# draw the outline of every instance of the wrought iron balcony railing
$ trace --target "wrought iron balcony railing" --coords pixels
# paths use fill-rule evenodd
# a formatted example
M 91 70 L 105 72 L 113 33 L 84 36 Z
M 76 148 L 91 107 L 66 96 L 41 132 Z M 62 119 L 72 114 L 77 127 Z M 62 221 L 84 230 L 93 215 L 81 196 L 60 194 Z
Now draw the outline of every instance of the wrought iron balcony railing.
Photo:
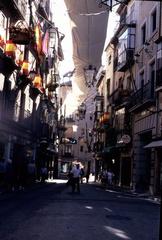
M 130 68 L 130 67 L 134 62 L 134 48 L 130 49 L 132 48 L 128 48 L 126 49 L 119 55 L 118 60 L 117 67 L 117 71 L 124 71 Z
M 138 90 L 130 96 L 130 100 L 128 106 L 130 110 L 130 111 L 134 111 L 140 108 L 148 106 L 155 103 L 155 92 L 154 81 L 148 81 L 145 85 Z

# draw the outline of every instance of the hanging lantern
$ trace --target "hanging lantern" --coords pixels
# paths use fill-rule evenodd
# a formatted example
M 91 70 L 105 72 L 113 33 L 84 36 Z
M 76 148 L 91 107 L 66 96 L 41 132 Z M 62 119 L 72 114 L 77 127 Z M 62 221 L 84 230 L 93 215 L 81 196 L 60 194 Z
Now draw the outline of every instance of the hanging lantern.
M 33 86 L 36 88 L 40 88 L 42 83 L 42 79 L 40 75 L 38 74 L 37 74 L 34 79 L 33 82 Z
M 5 53 L 8 57 L 12 57 L 14 60 L 15 58 L 16 45 L 11 41 L 13 40 L 7 40 L 6 43 L 5 49 Z
M 29 62 L 26 60 L 24 60 L 21 68 L 21 74 L 26 75 L 26 76 L 29 75 Z

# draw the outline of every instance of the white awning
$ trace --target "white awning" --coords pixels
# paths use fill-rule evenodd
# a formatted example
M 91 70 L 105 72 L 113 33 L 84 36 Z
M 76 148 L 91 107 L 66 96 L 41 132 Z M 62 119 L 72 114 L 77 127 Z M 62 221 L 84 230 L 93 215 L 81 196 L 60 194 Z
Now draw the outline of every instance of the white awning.
M 97 72 L 101 65 L 102 53 L 103 53 L 106 36 L 108 19 L 109 15 L 109 11 L 106 10 L 106 7 L 100 8 L 98 5 L 97 1 L 93 0 L 64 0 L 66 5 L 70 20 L 71 31 L 72 35 L 73 53 L 73 58 L 75 69 L 74 77 L 74 81 L 72 81 L 73 89 L 73 93 L 77 95 L 78 101 L 82 102 L 86 99 L 88 91 L 85 81 L 84 69 L 90 65 L 96 68 Z
M 161 147 L 162 149 L 162 140 L 157 140 L 159 141 L 153 141 L 150 143 L 144 146 L 144 148 L 155 148 L 159 147 L 160 148 Z

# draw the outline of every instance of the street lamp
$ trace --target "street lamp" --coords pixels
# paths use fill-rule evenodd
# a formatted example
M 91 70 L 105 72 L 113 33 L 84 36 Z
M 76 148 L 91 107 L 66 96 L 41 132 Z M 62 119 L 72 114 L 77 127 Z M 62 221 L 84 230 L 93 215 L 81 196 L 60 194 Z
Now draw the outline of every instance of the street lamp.
M 95 78 L 96 70 L 96 68 L 91 65 L 89 65 L 89 66 L 84 68 L 85 81 L 87 86 L 88 87 L 89 87 L 93 86 Z
M 97 0 L 97 2 L 99 6 L 99 7 L 106 6 L 108 10 L 112 11 L 112 7 L 113 7 L 119 4 L 125 4 L 126 5 L 127 4 L 129 0 Z
M 86 107 L 85 103 L 82 103 L 78 108 L 79 119 L 81 120 L 84 119 L 86 111 Z

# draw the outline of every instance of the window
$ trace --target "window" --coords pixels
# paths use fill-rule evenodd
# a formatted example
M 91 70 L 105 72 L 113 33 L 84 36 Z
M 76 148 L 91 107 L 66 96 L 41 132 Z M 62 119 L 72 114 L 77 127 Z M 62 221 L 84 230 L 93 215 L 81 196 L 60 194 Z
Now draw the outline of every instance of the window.
M 126 89 L 131 90 L 131 76 L 128 76 L 126 80 Z
M 3 163 L 4 159 L 5 147 L 5 144 L 1 142 L 0 143 L 0 163 L 2 161 Z
M 118 84 L 118 88 L 123 89 L 123 80 L 122 76 L 119 80 Z
M 106 86 L 107 93 L 107 97 L 111 96 L 110 95 L 110 79 L 107 79 Z
M 4 14 L 0 11 L 0 28 L 6 28 L 6 24 L 7 20 Z
M 126 51 L 130 49 L 134 49 L 135 47 L 135 30 L 136 32 L 135 28 L 127 28 L 124 32 L 119 38 L 118 49 L 118 65 L 119 65 L 124 62 L 126 62 L 128 57 L 126 53 Z
M 65 145 L 65 153 L 70 153 L 71 155 L 72 151 L 72 146 L 70 145 Z
M 150 77 L 151 91 L 151 96 L 153 97 L 154 96 L 155 82 L 155 62 L 154 62 L 150 64 Z
M 80 146 L 80 152 L 83 152 L 83 146 Z
M 3 39 L 6 40 L 6 29 L 7 19 L 4 14 L 0 11 L 0 34 Z
M 140 76 L 140 84 L 139 88 L 143 88 L 144 84 L 144 71 L 141 72 L 139 78 Z
M 135 21 L 135 9 L 134 11 L 135 7 L 135 4 L 133 4 L 130 9 L 130 23 L 136 22 Z
M 110 55 L 109 54 L 108 61 L 108 65 L 112 64 L 111 63 L 112 56 Z
M 156 8 L 151 15 L 151 32 L 154 32 L 156 29 L 157 19 L 156 21 L 157 17 Z
M 141 40 L 142 42 L 140 43 L 144 44 L 146 41 L 146 24 L 144 24 L 141 29 Z

